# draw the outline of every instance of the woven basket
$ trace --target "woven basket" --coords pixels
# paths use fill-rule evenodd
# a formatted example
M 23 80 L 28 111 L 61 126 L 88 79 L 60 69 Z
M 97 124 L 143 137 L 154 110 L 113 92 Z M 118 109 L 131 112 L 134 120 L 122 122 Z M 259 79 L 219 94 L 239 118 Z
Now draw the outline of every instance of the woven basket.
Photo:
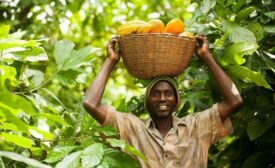
M 119 47 L 124 64 L 126 68 L 130 75 L 139 79 L 150 79 L 154 77 L 161 76 L 165 75 L 166 76 L 174 77 L 180 74 L 188 65 L 194 51 L 195 45 L 195 39 L 176 35 L 159 33 L 143 33 L 141 34 L 133 34 L 126 36 L 121 36 L 118 41 Z

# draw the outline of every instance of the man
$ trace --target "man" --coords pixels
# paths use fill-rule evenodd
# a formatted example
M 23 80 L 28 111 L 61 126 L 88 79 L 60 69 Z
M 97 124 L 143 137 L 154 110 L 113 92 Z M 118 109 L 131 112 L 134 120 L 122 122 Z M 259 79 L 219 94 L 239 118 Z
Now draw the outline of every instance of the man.
M 119 133 L 121 138 L 141 152 L 148 158 L 147 162 L 137 157 L 141 167 L 151 167 L 155 168 L 166 167 L 207 167 L 207 158 L 210 145 L 232 132 L 232 128 L 229 116 L 234 111 L 241 105 L 242 99 L 237 89 L 232 81 L 219 66 L 215 61 L 210 52 L 208 47 L 209 43 L 207 39 L 202 34 L 195 38 L 202 45 L 196 46 L 196 53 L 205 63 L 209 68 L 213 75 L 223 96 L 223 101 L 213 105 L 210 109 L 181 118 L 174 117 L 172 114 L 178 106 L 180 99 L 174 80 L 168 77 L 161 77 L 153 79 L 147 88 L 145 99 L 145 109 L 150 112 L 150 117 L 144 121 L 131 114 L 117 112 L 111 107 L 101 104 L 102 97 L 107 81 L 112 70 L 120 58 L 119 53 L 114 49 L 117 39 L 111 39 L 107 47 L 108 56 L 101 70 L 92 83 L 85 98 L 84 105 L 85 109 L 102 125 L 111 125 L 115 126 Z

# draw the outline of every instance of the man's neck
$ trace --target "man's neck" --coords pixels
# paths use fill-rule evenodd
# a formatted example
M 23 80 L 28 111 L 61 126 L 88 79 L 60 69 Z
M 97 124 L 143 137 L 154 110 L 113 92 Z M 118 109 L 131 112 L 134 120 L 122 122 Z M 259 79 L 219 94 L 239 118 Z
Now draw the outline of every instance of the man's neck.
M 153 121 L 154 121 L 156 127 L 159 131 L 162 137 L 164 138 L 171 128 L 172 128 L 173 124 L 173 118 L 171 114 L 170 116 L 166 117 L 155 117 L 151 116 Z

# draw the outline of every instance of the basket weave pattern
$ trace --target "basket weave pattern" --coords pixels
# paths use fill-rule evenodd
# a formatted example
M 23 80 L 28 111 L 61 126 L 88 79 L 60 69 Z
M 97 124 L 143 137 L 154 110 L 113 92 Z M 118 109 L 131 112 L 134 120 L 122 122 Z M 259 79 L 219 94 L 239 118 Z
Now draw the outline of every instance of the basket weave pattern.
M 195 39 L 193 38 L 183 37 L 175 35 L 159 33 L 145 33 L 143 34 L 133 34 L 128 36 L 124 36 L 120 37 L 118 42 L 123 62 L 126 68 L 131 75 L 139 79 L 150 79 L 154 77 L 164 75 L 174 77 L 180 74 L 188 65 L 194 51 L 195 45 Z

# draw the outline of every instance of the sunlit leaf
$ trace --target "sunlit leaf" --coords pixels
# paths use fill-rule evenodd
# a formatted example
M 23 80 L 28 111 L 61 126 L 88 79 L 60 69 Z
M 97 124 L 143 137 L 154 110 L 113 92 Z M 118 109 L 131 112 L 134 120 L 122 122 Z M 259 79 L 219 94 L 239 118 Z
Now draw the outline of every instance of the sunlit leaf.
M 15 161 L 22 162 L 28 165 L 38 168 L 51 168 L 51 167 L 40 162 L 34 159 L 31 159 L 27 157 L 23 156 L 13 152 L 4 151 L 0 151 L 0 156 L 8 158 Z
M 52 151 L 49 152 L 46 159 L 45 158 L 45 162 L 49 163 L 53 163 L 58 161 L 65 157 L 67 155 L 73 150 L 78 147 L 76 146 L 60 146 L 58 147 L 54 147 Z
M 265 31 L 269 33 L 273 33 L 274 35 L 275 31 L 275 25 L 267 25 L 263 26 Z
M 104 152 L 103 147 L 104 146 L 100 143 L 96 143 L 84 149 L 81 156 L 82 166 L 86 168 L 94 167 L 95 166 L 99 164 L 103 157 Z
M 82 153 L 82 151 L 78 151 L 78 152 L 71 153 L 71 154 L 65 157 L 62 161 L 58 162 L 58 163 L 55 168 L 73 168 L 77 167 L 77 166 L 79 163 L 80 157 Z
M 227 63 L 240 65 L 244 63 L 245 63 L 246 60 L 242 56 L 249 55 L 253 54 L 259 46 L 255 43 L 251 42 L 238 42 L 240 43 L 236 43 L 230 46 L 224 50 L 224 54 L 221 59 Z
M 22 136 L 11 134 L 7 134 L 9 133 L 2 132 L 1 134 L 0 132 L 0 137 L 4 138 L 5 140 L 5 141 L 16 144 L 17 145 L 21 147 L 27 148 L 31 148 L 32 146 L 32 141 L 29 139 Z
M 44 78 L 44 73 L 38 70 L 30 69 L 26 69 L 25 72 L 24 72 L 28 79 L 29 77 L 30 79 L 30 80 L 34 85 L 35 86 L 39 86 L 42 82 Z
M 10 29 L 10 25 L 0 24 L 0 31 L 1 29 L 0 34 L 0 38 L 4 37 L 9 34 Z
M 125 147 L 125 141 L 116 139 L 107 139 L 107 143 L 108 141 L 111 145 L 111 146 L 115 147 L 119 147 L 123 150 Z
M 243 79 L 242 80 L 255 83 L 256 85 L 264 87 L 268 89 L 271 89 L 270 85 L 268 84 L 262 75 L 258 72 L 253 71 L 246 67 L 242 66 L 235 65 L 233 66 L 229 66 L 227 67 L 228 71 L 227 72 L 233 76 L 239 79 Z
M 55 45 L 54 52 L 53 54 L 56 62 L 59 68 L 61 68 L 67 59 L 70 57 L 71 53 L 72 52 L 75 45 L 75 44 L 67 40 L 61 40 L 63 41 L 58 41 Z
M 94 48 L 90 47 L 86 47 L 81 49 L 80 49 L 72 52 L 68 59 L 64 62 L 64 64 L 62 68 L 62 70 L 66 70 L 76 68 L 81 66 L 88 63 L 86 62 L 90 60 L 88 59 L 92 59 L 88 57 L 93 53 L 97 50 Z
M 203 0 L 201 4 L 201 7 L 200 8 L 203 13 L 207 13 L 208 11 L 216 5 L 216 0 Z
M 45 119 L 54 121 L 64 126 L 69 126 L 69 124 L 65 122 L 62 118 L 55 114 L 45 113 L 41 113 L 37 114 L 37 117 L 40 118 L 45 118 Z
M 248 7 L 240 11 L 236 16 L 236 21 L 242 21 L 246 19 L 252 12 L 256 11 L 256 8 L 253 6 L 249 6 L 251 7 Z
M 223 25 L 223 30 L 224 32 L 229 34 L 229 38 L 233 43 L 242 42 L 252 42 L 256 43 L 256 39 L 253 33 L 249 30 L 235 23 L 227 21 L 225 21 Z

